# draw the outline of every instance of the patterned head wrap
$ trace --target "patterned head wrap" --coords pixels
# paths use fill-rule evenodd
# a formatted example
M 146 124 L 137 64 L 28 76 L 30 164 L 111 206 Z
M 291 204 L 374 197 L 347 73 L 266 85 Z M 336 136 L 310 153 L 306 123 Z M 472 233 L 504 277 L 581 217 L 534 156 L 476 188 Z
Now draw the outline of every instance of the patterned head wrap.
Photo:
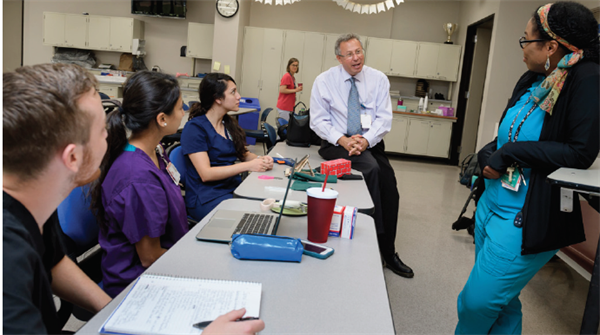
M 544 30 L 548 35 L 571 51 L 571 53 L 564 56 L 559 62 L 556 69 L 534 90 L 532 94 L 534 100 L 540 107 L 551 115 L 554 105 L 557 100 L 562 89 L 568 73 L 568 70 L 583 58 L 583 51 L 571 44 L 569 42 L 552 32 L 548 23 L 548 14 L 552 5 L 551 3 L 543 6 L 538 9 L 537 13 L 540 17 L 540 21 Z

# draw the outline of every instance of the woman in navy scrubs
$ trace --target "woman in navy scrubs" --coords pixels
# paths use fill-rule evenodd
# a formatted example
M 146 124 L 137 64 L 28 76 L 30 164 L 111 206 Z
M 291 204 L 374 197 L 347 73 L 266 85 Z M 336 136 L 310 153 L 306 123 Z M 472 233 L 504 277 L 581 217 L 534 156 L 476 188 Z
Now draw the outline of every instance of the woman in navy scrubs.
M 234 80 L 228 75 L 220 73 L 211 73 L 204 77 L 199 88 L 200 103 L 193 106 L 190 111 L 190 121 L 185 124 L 181 139 L 182 152 L 186 157 L 186 195 L 185 199 L 188 215 L 198 222 L 222 201 L 233 197 L 233 192 L 241 182 L 240 173 L 248 171 L 258 172 L 270 170 L 273 166 L 273 159 L 268 156 L 260 157 L 248 151 L 246 147 L 244 131 L 240 128 L 235 118 L 228 116 L 227 112 L 239 110 L 240 97 Z M 236 160 L 242 161 L 235 165 Z

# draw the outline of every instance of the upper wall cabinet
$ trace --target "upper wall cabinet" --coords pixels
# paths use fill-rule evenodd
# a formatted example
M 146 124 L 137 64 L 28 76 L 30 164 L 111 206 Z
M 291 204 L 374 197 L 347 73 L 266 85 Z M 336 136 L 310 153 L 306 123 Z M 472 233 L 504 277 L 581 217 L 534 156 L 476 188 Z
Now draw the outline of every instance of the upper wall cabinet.
M 373 38 L 369 38 L 366 53 L 365 65 L 378 69 L 388 75 L 394 76 L 414 77 L 414 66 L 417 54 L 418 42 L 396 40 Z
M 431 43 L 397 40 L 374 38 L 369 37 L 366 52 L 365 64 L 381 71 L 390 76 L 410 77 L 432 79 L 444 81 L 457 81 L 458 67 L 459 67 L 461 46 Z
M 458 69 L 460 61 L 461 46 L 453 45 L 430 43 L 426 43 L 420 42 L 418 48 L 415 77 L 421 78 L 432 79 L 447 81 L 457 81 L 458 77 Z
M 101 50 L 110 50 L 110 33 L 105 32 L 110 32 L 111 26 L 111 17 L 96 16 L 92 16 L 89 18 L 88 27 L 89 31 L 88 36 L 88 44 L 90 49 Z
M 208 24 L 194 23 L 190 22 L 188 25 L 188 33 L 187 40 L 186 57 L 208 59 L 212 59 L 212 54 L 214 30 L 214 25 Z
M 44 21 L 43 44 L 52 46 L 124 52 L 132 52 L 132 43 L 133 39 L 144 39 L 144 27 L 143 22 L 132 18 L 112 17 L 84 15 L 44 12 Z

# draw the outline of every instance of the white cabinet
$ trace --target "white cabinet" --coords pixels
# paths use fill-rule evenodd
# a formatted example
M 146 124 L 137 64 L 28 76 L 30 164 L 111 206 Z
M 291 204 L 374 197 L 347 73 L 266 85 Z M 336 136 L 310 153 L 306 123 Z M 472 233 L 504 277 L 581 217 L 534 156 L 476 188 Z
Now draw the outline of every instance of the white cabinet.
M 460 60 L 461 51 L 461 47 L 456 45 L 448 45 L 442 44 L 440 46 L 440 50 L 438 58 L 438 67 L 437 65 L 438 75 L 440 80 L 457 81 L 458 77 L 458 71 Z
M 214 24 L 203 24 L 190 22 L 188 25 L 187 48 L 186 57 L 200 58 L 205 59 L 212 59 L 212 54 L 214 30 Z
M 391 131 L 385 135 L 384 139 L 385 143 L 386 151 L 393 152 L 402 153 L 406 152 L 406 148 L 405 144 L 407 131 L 407 127 L 409 118 L 405 116 L 398 114 L 393 115 Z
M 65 17 L 65 42 L 64 46 L 72 48 L 87 48 L 87 34 L 88 32 L 87 17 L 83 15 L 74 15 L 66 14 Z
M 99 86 L 99 92 L 101 92 L 107 95 L 112 99 L 122 98 L 122 92 L 123 88 L 121 84 L 114 84 L 100 83 Z
M 392 55 L 390 65 L 390 75 L 397 76 L 410 77 L 414 77 L 416 58 L 417 56 L 418 42 L 394 40 L 392 44 Z
M 386 73 L 390 72 L 390 66 L 392 54 L 392 40 L 386 39 L 372 38 L 368 38 L 368 42 L 367 49 L 365 52 L 365 64 L 370 67 L 374 68 L 383 72 Z
M 44 28 L 43 35 L 43 44 L 47 45 L 63 47 L 80 48 L 84 49 L 87 48 L 87 35 L 88 31 L 87 20 L 87 16 L 74 14 L 55 13 L 49 12 L 44 12 L 43 18 L 44 20 L 43 24 Z
M 388 75 L 392 76 L 413 77 L 415 70 L 415 64 L 417 52 L 417 42 L 386 39 L 372 38 L 368 38 L 368 49 L 366 53 L 366 57 L 365 64 L 381 71 Z
M 447 81 L 457 81 L 460 58 L 461 47 L 456 45 L 452 45 L 428 43 L 419 43 L 416 71 L 415 75 L 420 78 L 433 79 Z
M 196 91 L 197 94 L 199 87 L 202 80 L 201 78 L 189 77 L 179 77 L 178 80 L 179 84 L 182 89 L 191 89 Z
M 110 17 L 110 51 L 115 51 L 131 53 L 132 51 L 132 47 L 133 39 L 143 39 L 144 27 L 142 22 L 132 18 Z
M 44 28 L 43 33 L 43 44 L 48 45 L 63 46 L 65 43 L 65 14 L 57 13 L 44 12 L 43 17 L 44 20 L 43 25 Z
M 425 155 L 430 156 L 448 158 L 449 156 L 449 149 L 452 130 L 452 123 L 447 121 L 441 121 L 432 120 L 430 123 L 430 128 L 429 135 L 427 143 L 427 151 Z
M 418 54 L 416 70 L 416 76 L 420 78 L 437 79 L 437 65 L 439 54 L 439 44 L 425 43 L 419 43 L 419 47 Z
M 426 155 L 430 129 L 430 121 L 424 118 L 411 118 L 408 125 L 407 148 L 406 152 L 411 154 L 422 155 Z
M 391 130 L 384 138 L 385 140 L 386 152 L 401 153 L 444 158 L 448 158 L 452 131 L 452 124 L 456 120 L 436 118 L 425 116 L 412 116 L 394 113 L 393 117 Z
M 84 49 L 117 51 L 131 53 L 133 39 L 144 39 L 144 27 L 143 22 L 132 18 L 110 17 L 44 12 L 44 21 L 43 44 L 46 45 Z
M 110 17 L 96 16 L 90 16 L 88 24 L 88 45 L 90 49 L 99 50 L 110 50 L 110 21 L 111 23 Z
M 244 39 L 241 86 L 240 94 L 245 97 L 251 97 L 258 98 L 263 110 L 270 107 L 275 109 L 279 92 L 278 90 L 280 81 L 282 74 L 280 71 L 282 60 L 283 34 L 283 30 L 249 27 L 245 27 L 244 34 Z
M 283 55 L 280 70 L 281 77 L 285 73 L 289 59 L 293 57 L 299 59 L 299 71 L 295 76 L 296 83 L 303 83 L 303 91 L 296 93 L 296 103 L 301 101 L 309 107 L 312 88 L 315 79 L 322 71 L 323 58 L 322 56 L 325 43 L 325 36 L 319 33 L 315 33 L 295 31 L 285 31 L 285 36 L 283 48 Z

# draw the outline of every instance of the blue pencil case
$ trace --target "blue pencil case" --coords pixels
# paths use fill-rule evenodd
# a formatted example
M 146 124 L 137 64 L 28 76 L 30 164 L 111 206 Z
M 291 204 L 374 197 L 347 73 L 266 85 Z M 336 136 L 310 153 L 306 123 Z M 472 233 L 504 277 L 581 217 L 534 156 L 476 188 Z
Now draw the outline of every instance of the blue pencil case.
M 274 261 L 297 262 L 301 262 L 303 251 L 304 249 L 300 239 L 282 236 L 258 234 L 234 234 L 230 243 L 232 255 L 236 258 L 242 260 L 263 260 Z

